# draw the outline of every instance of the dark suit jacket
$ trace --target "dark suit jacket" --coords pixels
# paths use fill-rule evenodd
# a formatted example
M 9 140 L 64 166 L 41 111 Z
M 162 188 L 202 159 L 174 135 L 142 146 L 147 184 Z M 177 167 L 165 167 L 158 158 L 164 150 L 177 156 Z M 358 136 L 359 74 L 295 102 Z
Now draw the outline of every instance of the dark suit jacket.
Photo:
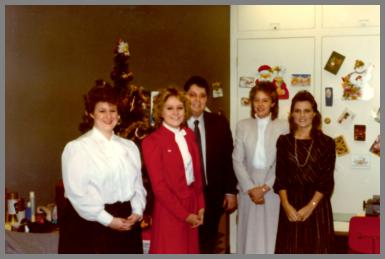
M 206 170 L 208 185 L 208 191 L 213 198 L 217 199 L 221 205 L 225 194 L 228 193 L 236 194 L 237 192 L 236 186 L 237 182 L 233 168 L 232 161 L 233 141 L 229 123 L 225 117 L 212 113 L 204 112 L 203 116 L 204 120 L 206 140 Z M 207 206 L 211 206 L 208 203 Z

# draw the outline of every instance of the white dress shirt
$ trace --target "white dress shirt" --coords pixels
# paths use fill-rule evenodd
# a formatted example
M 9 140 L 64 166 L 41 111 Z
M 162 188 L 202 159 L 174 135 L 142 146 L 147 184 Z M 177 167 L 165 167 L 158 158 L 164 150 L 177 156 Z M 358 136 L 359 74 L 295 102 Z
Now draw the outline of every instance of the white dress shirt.
M 111 223 L 113 216 L 104 209 L 104 205 L 113 203 L 131 201 L 132 213 L 142 215 L 146 202 L 146 191 L 142 182 L 140 153 L 137 147 L 132 141 L 120 137 L 113 134 L 109 141 L 98 129 L 94 128 L 84 134 L 66 145 L 62 154 L 62 172 L 65 191 L 65 195 L 70 201 L 74 208 L 81 217 L 90 221 L 96 221 L 107 227 Z
M 258 137 L 255 152 L 254 154 L 253 165 L 256 169 L 265 169 L 266 167 L 266 154 L 264 142 L 265 142 L 265 132 L 267 125 L 271 120 L 271 116 L 270 115 L 264 118 L 260 118 L 256 116 L 256 122 L 258 126 Z
M 186 135 L 186 134 L 185 130 L 176 129 L 169 126 L 165 123 L 163 121 L 163 126 L 174 133 L 175 135 L 175 140 L 178 146 L 181 153 L 184 165 L 185 173 L 185 174 L 187 185 L 189 185 L 194 182 L 195 178 L 194 179 L 193 169 L 192 158 L 190 153 L 188 149 L 187 142 L 184 136 Z
M 197 118 L 196 118 L 192 116 L 187 120 L 188 127 L 194 131 L 195 125 L 194 123 L 196 119 L 197 120 L 199 121 L 198 127 L 199 127 L 201 138 L 201 143 L 203 162 L 202 160 L 204 170 L 204 174 L 206 179 L 206 183 L 207 183 L 206 164 L 206 141 L 205 126 L 204 122 L 203 113 Z

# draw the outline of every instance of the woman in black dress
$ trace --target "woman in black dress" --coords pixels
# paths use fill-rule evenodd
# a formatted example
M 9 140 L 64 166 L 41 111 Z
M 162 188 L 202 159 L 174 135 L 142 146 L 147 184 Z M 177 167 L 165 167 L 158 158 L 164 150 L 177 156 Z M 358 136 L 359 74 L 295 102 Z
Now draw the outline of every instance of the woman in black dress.
M 330 200 L 334 185 L 334 180 L 333 176 L 336 156 L 334 140 L 321 132 L 321 117 L 313 96 L 308 91 L 300 91 L 294 97 L 292 101 L 289 119 L 290 127 L 290 133 L 286 135 L 281 135 L 277 142 L 277 152 L 276 179 L 273 187 L 275 192 L 280 196 L 281 204 L 275 252 L 288 254 L 295 253 L 333 253 L 334 234 L 332 210 Z

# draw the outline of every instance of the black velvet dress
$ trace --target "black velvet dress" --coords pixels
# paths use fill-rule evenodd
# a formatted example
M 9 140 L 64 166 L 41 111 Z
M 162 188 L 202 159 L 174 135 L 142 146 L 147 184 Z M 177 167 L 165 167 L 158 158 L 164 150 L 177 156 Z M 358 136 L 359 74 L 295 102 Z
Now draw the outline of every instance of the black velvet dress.
M 323 193 L 324 196 L 307 220 L 303 222 L 290 222 L 282 206 L 280 210 L 278 229 L 275 252 L 287 254 L 299 253 L 303 254 L 318 253 L 333 253 L 334 236 L 333 219 L 331 204 L 330 200 L 334 185 L 334 171 L 336 155 L 335 148 L 335 143 L 333 139 L 320 132 L 317 137 L 315 137 L 308 161 L 304 164 L 308 155 L 312 140 L 297 140 L 297 160 L 295 154 L 295 137 L 291 134 L 281 135 L 277 142 L 277 152 L 276 179 L 273 187 L 276 194 L 282 189 L 286 189 L 289 203 L 297 210 L 308 204 L 316 191 Z

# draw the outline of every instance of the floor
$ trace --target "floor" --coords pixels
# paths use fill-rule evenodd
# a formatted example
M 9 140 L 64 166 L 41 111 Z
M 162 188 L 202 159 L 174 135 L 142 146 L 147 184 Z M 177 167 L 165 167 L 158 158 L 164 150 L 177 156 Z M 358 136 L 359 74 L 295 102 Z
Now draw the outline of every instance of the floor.
M 223 214 L 219 224 L 218 238 L 217 242 L 216 251 L 217 254 L 226 254 L 230 253 L 229 231 L 229 215 L 225 214 Z M 336 249 L 335 253 L 338 254 L 347 254 L 349 253 L 348 246 L 348 236 L 346 235 L 336 234 L 335 239 L 335 249 Z

